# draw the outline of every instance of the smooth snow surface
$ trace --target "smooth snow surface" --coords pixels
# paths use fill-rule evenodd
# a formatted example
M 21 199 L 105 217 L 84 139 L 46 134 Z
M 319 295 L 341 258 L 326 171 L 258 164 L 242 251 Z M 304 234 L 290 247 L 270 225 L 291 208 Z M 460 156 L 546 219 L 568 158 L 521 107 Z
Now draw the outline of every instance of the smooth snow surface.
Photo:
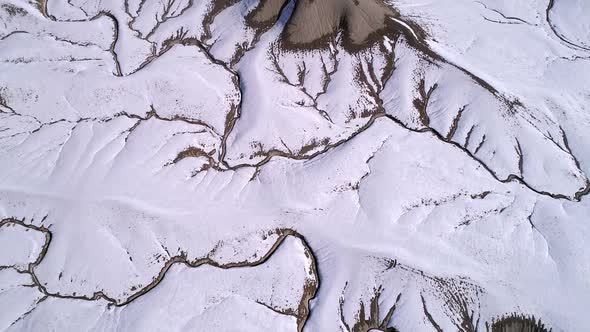
M 0 0 L 0 330 L 15 331 L 493 331 L 505 320 L 534 317 L 552 331 L 588 331 L 590 303 L 590 144 L 590 5 L 584 0 L 518 1 L 416 0 Z

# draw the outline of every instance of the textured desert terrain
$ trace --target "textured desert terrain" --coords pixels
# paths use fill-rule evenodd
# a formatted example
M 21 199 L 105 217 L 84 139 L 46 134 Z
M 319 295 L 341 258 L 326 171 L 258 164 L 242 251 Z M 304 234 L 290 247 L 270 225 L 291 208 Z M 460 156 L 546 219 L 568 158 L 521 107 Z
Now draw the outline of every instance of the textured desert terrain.
M 432 0 L 23 0 L 0 0 L 0 331 L 465 331 L 588 331 L 590 299 L 590 47 L 590 5 L 581 0 Z

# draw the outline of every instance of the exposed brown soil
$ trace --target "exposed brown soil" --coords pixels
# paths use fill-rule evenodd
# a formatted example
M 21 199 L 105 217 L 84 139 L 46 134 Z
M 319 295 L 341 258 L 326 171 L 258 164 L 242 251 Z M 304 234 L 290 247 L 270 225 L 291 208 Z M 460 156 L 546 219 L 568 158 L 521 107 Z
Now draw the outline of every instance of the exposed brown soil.
M 346 322 L 343 312 L 344 300 L 344 293 L 348 284 L 346 284 L 339 302 L 340 307 L 339 308 L 341 322 L 347 332 L 363 332 L 371 330 L 377 330 L 387 332 L 398 332 L 398 330 L 394 327 L 389 326 L 390 322 L 402 295 L 400 292 L 397 297 L 395 302 L 388 310 L 384 318 L 380 318 L 380 306 L 379 301 L 384 288 L 380 287 L 374 290 L 374 294 L 370 300 L 368 313 L 363 302 L 360 303 L 360 307 L 355 318 L 355 323 L 351 326 Z
M 262 0 L 257 8 L 250 14 L 249 18 L 251 22 L 258 24 L 265 24 L 274 23 L 279 17 L 282 10 L 287 4 L 289 0 Z
M 24 16 L 28 14 L 27 11 L 22 8 L 15 6 L 11 4 L 2 4 L 2 6 L 0 6 L 1 9 L 5 10 L 8 14 L 10 16 Z
M 299 0 L 286 28 L 286 34 L 288 41 L 294 44 L 309 44 L 327 35 L 336 33 L 339 28 L 343 28 L 346 34 L 354 44 L 359 45 L 364 43 L 370 35 L 384 28 L 386 17 L 397 15 L 379 0 Z
M 553 330 L 548 328 L 542 323 L 540 319 L 537 320 L 534 316 L 528 316 L 517 314 L 512 314 L 495 321 L 490 324 L 486 322 L 486 331 L 489 332 L 549 332 Z
M 196 158 L 203 157 L 207 159 L 210 167 L 212 167 L 215 165 L 215 161 L 213 160 L 212 156 L 215 152 L 215 150 L 211 151 L 213 152 L 208 153 L 199 148 L 192 146 L 190 146 L 178 153 L 178 154 L 172 162 L 172 163 L 176 163 L 186 158 Z
M 399 14 L 394 8 L 387 5 L 381 0 L 296 0 L 293 10 L 287 20 L 282 39 L 283 48 L 296 50 L 326 48 L 331 41 L 337 40 L 337 34 L 342 33 L 343 46 L 350 51 L 357 51 L 365 48 L 380 39 L 384 35 L 393 35 L 401 33 L 408 33 L 407 27 L 400 24 Z M 277 22 L 290 0 L 262 0 L 260 5 L 247 17 L 249 24 L 258 27 L 267 27 Z M 416 25 L 411 22 L 404 21 L 413 31 L 412 33 L 423 39 L 425 33 Z M 390 19 L 396 17 L 397 21 Z

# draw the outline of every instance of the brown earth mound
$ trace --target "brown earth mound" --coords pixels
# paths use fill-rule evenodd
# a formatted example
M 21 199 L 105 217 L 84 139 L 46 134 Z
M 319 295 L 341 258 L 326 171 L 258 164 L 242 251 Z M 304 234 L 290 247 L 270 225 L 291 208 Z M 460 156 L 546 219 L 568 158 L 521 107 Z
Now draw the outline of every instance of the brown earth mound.
M 293 12 L 288 20 L 284 33 L 287 44 L 296 47 L 306 47 L 313 46 L 334 35 L 339 31 L 343 31 L 345 37 L 353 47 L 358 47 L 368 42 L 371 36 L 376 34 L 388 26 L 388 17 L 398 17 L 397 13 L 391 8 L 387 7 L 382 0 L 297 0 Z M 250 18 L 254 24 L 266 24 L 271 21 L 276 21 L 282 10 L 289 0 L 264 0 Z

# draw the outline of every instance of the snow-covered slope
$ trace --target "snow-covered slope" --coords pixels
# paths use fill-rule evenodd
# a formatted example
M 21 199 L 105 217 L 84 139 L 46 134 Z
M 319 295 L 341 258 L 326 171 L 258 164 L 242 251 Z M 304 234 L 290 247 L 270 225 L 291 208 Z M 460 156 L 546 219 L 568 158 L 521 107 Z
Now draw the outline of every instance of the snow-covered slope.
M 531 323 L 556 331 L 585 331 L 590 322 L 585 309 L 590 307 L 589 191 L 590 187 L 590 45 L 589 6 L 582 0 L 521 1 L 413 0 L 197 0 L 0 0 L 0 329 L 14 331 L 464 331 L 509 331 Z

